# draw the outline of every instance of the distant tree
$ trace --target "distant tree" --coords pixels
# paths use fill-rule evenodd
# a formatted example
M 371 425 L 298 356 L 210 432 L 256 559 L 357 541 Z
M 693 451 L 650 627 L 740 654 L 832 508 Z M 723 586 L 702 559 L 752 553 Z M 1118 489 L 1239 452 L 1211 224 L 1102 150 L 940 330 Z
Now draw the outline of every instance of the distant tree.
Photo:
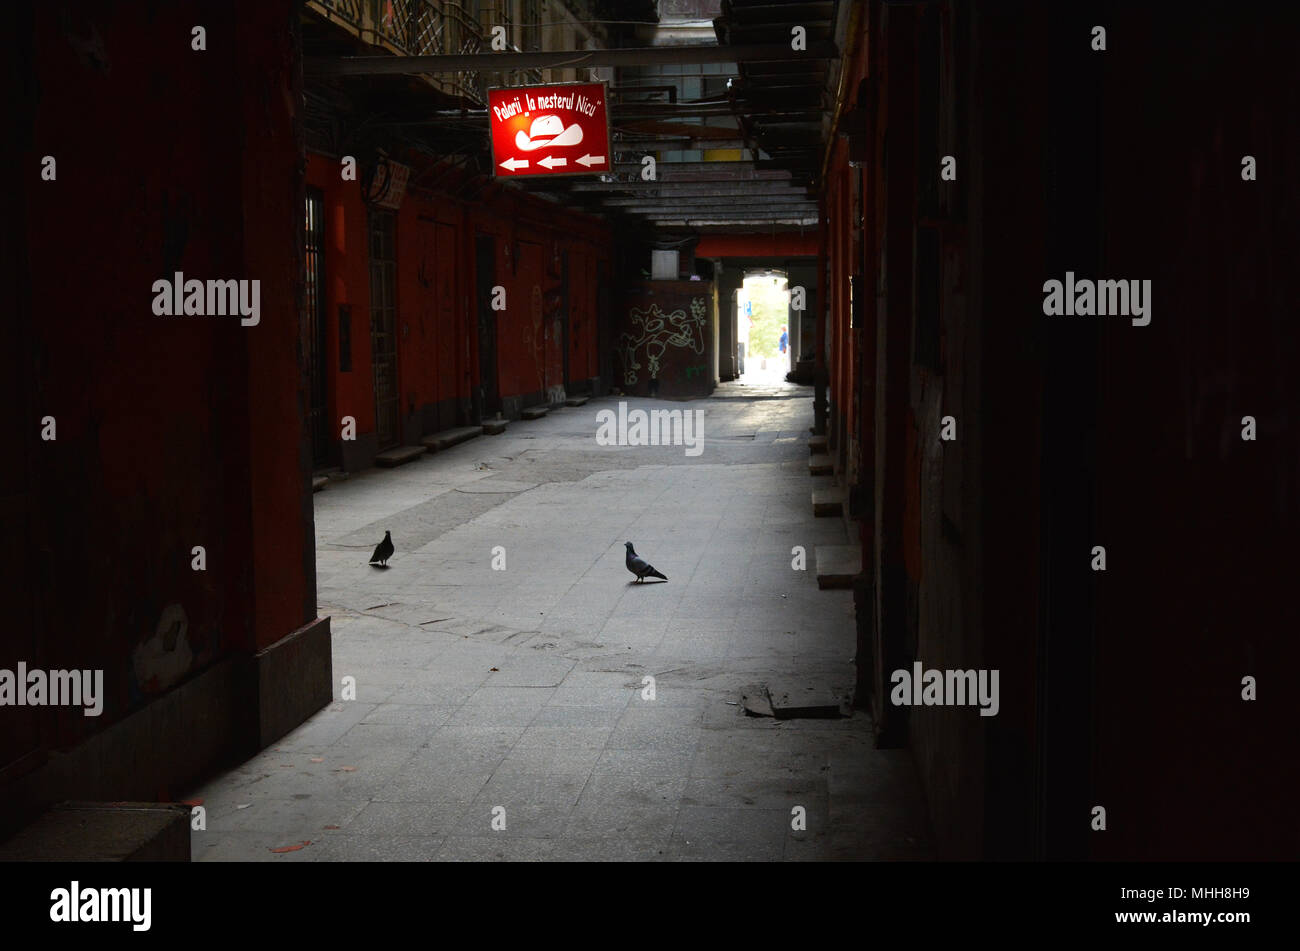
M 753 322 L 749 334 L 749 352 L 760 358 L 771 358 L 779 355 L 779 340 L 782 326 L 788 326 L 789 294 L 784 284 L 773 286 L 770 278 L 751 282 L 747 289 L 752 305 Z

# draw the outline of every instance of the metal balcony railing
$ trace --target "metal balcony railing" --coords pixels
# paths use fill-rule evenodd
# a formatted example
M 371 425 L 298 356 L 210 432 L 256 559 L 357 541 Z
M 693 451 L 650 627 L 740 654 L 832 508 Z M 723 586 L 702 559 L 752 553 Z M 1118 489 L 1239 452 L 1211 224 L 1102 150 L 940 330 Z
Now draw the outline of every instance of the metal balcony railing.
M 399 55 L 467 54 L 481 52 L 488 48 L 477 15 L 478 3 L 455 0 L 309 0 L 308 6 L 329 20 L 346 24 L 362 41 L 386 48 Z M 473 70 L 453 74 L 441 74 L 425 77 L 429 82 L 449 93 L 466 98 L 481 105 L 486 101 L 485 84 Z
M 476 15 L 467 8 L 467 4 L 453 0 L 371 0 L 375 8 L 375 30 L 379 37 L 398 52 L 408 55 L 473 54 L 485 50 L 484 34 Z M 475 71 L 466 71 L 428 77 L 436 86 L 479 104 L 486 102 L 486 86 Z
M 363 27 L 363 10 L 368 4 L 368 0 L 309 0 L 308 6 L 322 14 L 328 19 L 343 22 L 353 27 L 358 31 Z
M 491 51 L 491 28 L 498 25 L 506 27 L 507 36 L 514 37 L 516 31 L 510 19 L 508 3 L 467 0 L 308 0 L 307 6 L 330 21 L 344 24 L 363 41 L 386 48 L 399 55 L 468 54 Z M 451 74 L 426 75 L 425 79 L 437 88 L 480 105 L 486 105 L 486 91 L 489 85 L 538 85 L 545 81 L 542 69 L 532 68 L 489 73 L 467 70 Z M 540 8 L 536 3 L 525 6 L 521 32 L 540 48 L 540 25 L 529 21 L 540 18 Z M 509 48 L 516 51 L 520 49 L 512 43 Z

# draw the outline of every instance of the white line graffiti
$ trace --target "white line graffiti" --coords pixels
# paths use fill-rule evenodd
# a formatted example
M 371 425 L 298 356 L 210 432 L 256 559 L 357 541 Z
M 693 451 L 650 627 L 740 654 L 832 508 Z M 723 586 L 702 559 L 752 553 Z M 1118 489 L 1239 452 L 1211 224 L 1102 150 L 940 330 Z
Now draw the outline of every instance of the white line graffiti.
M 619 350 L 624 367 L 624 385 L 634 385 L 638 380 L 637 370 L 642 369 L 642 364 L 638 362 L 637 351 L 644 347 L 647 368 L 651 379 L 657 379 L 667 347 L 690 348 L 695 354 L 703 354 L 705 347 L 704 333 L 706 306 L 704 297 L 696 297 L 690 301 L 690 316 L 681 308 L 665 315 L 655 302 L 648 309 L 632 308 L 629 312 L 629 322 L 634 329 L 621 335 Z M 638 324 L 640 328 L 640 337 L 634 337 Z

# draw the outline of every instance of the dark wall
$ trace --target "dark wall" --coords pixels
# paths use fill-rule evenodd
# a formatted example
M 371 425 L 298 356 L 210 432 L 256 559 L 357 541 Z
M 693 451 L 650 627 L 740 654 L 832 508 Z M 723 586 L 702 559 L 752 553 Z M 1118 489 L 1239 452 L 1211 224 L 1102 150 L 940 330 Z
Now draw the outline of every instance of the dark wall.
M 1098 801 L 1114 802 L 1112 834 L 1095 838 L 1092 853 L 1105 858 L 1293 857 L 1300 852 L 1300 823 L 1295 822 L 1296 757 L 1278 754 L 1294 744 L 1295 692 L 1278 674 L 1295 668 L 1300 611 L 1293 593 L 1300 570 L 1300 391 L 1295 274 L 1300 245 L 1295 223 L 1300 213 L 1300 95 L 1294 43 L 1300 17 L 1281 8 L 1197 4 L 1172 18 L 1152 10 L 1124 9 L 1096 93 L 1101 115 L 1099 170 L 1106 199 L 1098 214 L 1106 273 L 1152 279 L 1152 320 L 1146 328 L 1107 324 L 1098 357 L 1097 535 L 1112 561 L 1097 583 L 1096 723 L 1093 773 Z M 1246 674 L 1259 678 L 1259 701 L 1243 702 L 1241 680 Z M 1242 156 L 1256 158 L 1257 179 L 1242 181 Z M 1243 415 L 1256 419 L 1257 439 L 1243 441 Z
M 0 633 L 0 666 L 104 670 L 104 714 L 87 718 L 79 708 L 42 708 L 16 729 L 39 762 L 45 750 L 65 748 L 139 710 L 218 662 L 268 647 L 315 618 L 314 554 L 300 356 L 302 157 L 297 112 L 300 90 L 294 2 L 207 4 L 201 14 L 171 5 L 68 3 L 18 11 L 11 46 L 19 82 L 16 184 L 23 197 L 6 224 L 24 250 L 15 279 L 15 323 L 24 329 L 10 362 L 23 384 L 19 455 L 27 470 L 12 486 L 25 511 L 21 561 L 11 578 L 22 622 Z M 188 279 L 260 280 L 260 321 L 243 327 L 238 316 L 155 316 L 153 283 L 178 271 Z M 190 46 L 195 23 L 206 28 L 206 52 Z M 41 418 L 54 417 L 57 439 L 41 440 Z M 44 155 L 56 160 L 56 179 L 41 179 Z M 205 548 L 206 570 L 192 569 L 193 547 Z M 157 757 L 185 737 L 160 737 Z M 8 736 L 15 711 L 0 709 Z M 26 750 L 6 750 L 6 763 Z
M 1296 854 L 1298 832 L 1286 801 L 1296 787 L 1294 758 L 1286 758 L 1286 687 L 1271 676 L 1295 664 L 1297 531 L 1300 527 L 1298 336 L 1288 324 L 1296 303 L 1288 277 L 1297 254 L 1297 140 L 1293 13 L 1223 4 L 1165 7 L 955 3 L 869 4 L 868 31 L 856 55 L 869 59 L 869 81 L 856 89 L 841 130 L 866 136 L 868 161 L 861 171 L 847 166 L 845 145 L 834 152 L 828 179 L 832 394 L 841 437 L 855 431 L 877 492 L 862 528 L 868 559 L 858 622 L 877 666 L 876 691 L 896 666 L 1000 670 L 1000 713 L 984 719 L 971 707 L 877 705 L 883 742 L 908 742 L 920 767 L 941 856 L 1003 858 L 1278 858 Z M 1129 316 L 1046 316 L 1043 282 L 1077 278 L 1152 281 L 1151 325 L 1134 327 Z M 859 260 L 877 293 L 860 330 L 848 326 L 846 281 Z M 857 186 L 866 189 L 866 227 L 855 236 L 844 212 Z M 1260 678 L 1259 700 L 1241 699 L 1244 676 Z M 956 157 L 957 180 L 939 179 L 941 156 Z M 1256 157 L 1258 179 L 1242 181 L 1242 156 Z M 1106 571 L 1093 571 L 1093 545 L 1106 546 Z M 1092 50 L 1092 28 L 1106 27 L 1107 50 Z M 1093 807 L 1106 808 L 1107 830 L 1092 830 Z M 1244 415 L 1255 417 L 1257 439 L 1241 439 Z M 939 439 L 947 416 L 956 420 L 957 439 Z

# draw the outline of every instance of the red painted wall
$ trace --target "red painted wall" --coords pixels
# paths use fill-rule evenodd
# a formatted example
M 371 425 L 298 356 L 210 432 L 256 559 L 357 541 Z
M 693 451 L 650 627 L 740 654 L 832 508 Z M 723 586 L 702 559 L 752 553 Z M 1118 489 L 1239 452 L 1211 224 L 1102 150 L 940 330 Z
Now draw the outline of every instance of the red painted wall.
M 707 235 L 701 238 L 694 251 L 696 258 L 749 257 L 788 257 L 815 256 L 818 252 L 819 237 L 816 229 L 810 229 L 805 233 L 783 233 L 767 235 L 754 234 L 736 235 Z
M 30 574 L 22 596 L 34 603 L 39 631 L 5 632 L 0 666 L 104 668 L 106 703 L 100 718 L 51 708 L 41 728 L 44 745 L 62 747 L 106 726 L 228 654 L 267 646 L 315 617 L 309 496 L 302 456 L 301 377 L 297 371 L 300 174 L 297 167 L 291 2 L 229 4 L 205 13 L 208 51 L 191 50 L 192 14 L 165 4 L 151 10 L 86 3 L 36 9 L 33 70 L 38 96 L 20 137 L 27 210 L 23 236 L 30 264 L 31 312 L 16 315 L 30 329 L 33 420 L 24 428 L 31 467 Z M 260 280 L 260 324 L 244 327 L 236 316 L 155 316 L 152 283 L 179 270 L 188 278 Z M 40 441 L 39 417 L 55 417 L 57 440 Z M 43 155 L 58 161 L 55 181 L 38 179 Z M 191 569 L 192 547 L 205 548 L 206 571 Z M 239 44 L 218 41 L 238 30 Z
M 348 415 L 355 417 L 359 434 L 375 432 L 374 398 L 370 372 L 371 352 L 366 209 L 357 183 L 342 181 L 340 161 L 315 154 L 308 154 L 306 183 L 323 191 L 325 250 L 323 266 L 326 336 L 325 360 L 328 381 L 328 404 L 333 438 L 338 439 L 341 417 Z M 351 371 L 340 373 L 339 350 L 339 310 L 341 306 L 350 306 L 350 341 Z
M 502 398 L 525 397 L 556 385 L 583 381 L 598 374 L 598 324 L 609 316 L 597 312 L 597 274 L 602 263 L 608 264 L 612 233 L 603 221 L 503 188 L 493 190 L 488 198 L 470 214 L 475 232 L 497 237 L 497 277 L 507 291 L 507 307 L 497 315 L 497 348 Z M 564 252 L 568 254 L 569 302 L 569 380 L 563 378 L 563 345 L 557 325 Z M 470 288 L 471 310 L 477 308 Z
M 563 383 L 563 350 L 556 323 L 561 278 L 559 253 L 569 252 L 569 381 L 580 381 L 598 375 L 596 273 L 611 238 L 607 226 L 598 220 L 541 203 L 517 191 L 493 186 L 473 205 L 416 187 L 408 190 L 396 217 L 398 379 L 402 420 L 415 420 L 403 433 L 405 443 L 415 443 L 421 435 L 466 421 L 456 416 L 480 381 L 474 239 L 482 233 L 496 238 L 496 281 L 506 289 L 506 309 L 496 315 L 498 379 L 502 398 L 534 396 L 546 387 Z M 326 240 L 324 269 L 326 321 L 326 362 L 332 437 L 337 440 L 341 416 L 354 415 L 359 436 L 375 431 L 370 329 L 370 283 L 367 208 L 358 182 L 341 180 L 339 160 L 313 153 L 308 158 L 306 183 L 323 190 Z M 338 368 L 339 305 L 351 305 L 352 370 L 345 373 Z M 423 168 L 414 163 L 412 180 Z M 441 405 L 441 416 L 429 409 Z

